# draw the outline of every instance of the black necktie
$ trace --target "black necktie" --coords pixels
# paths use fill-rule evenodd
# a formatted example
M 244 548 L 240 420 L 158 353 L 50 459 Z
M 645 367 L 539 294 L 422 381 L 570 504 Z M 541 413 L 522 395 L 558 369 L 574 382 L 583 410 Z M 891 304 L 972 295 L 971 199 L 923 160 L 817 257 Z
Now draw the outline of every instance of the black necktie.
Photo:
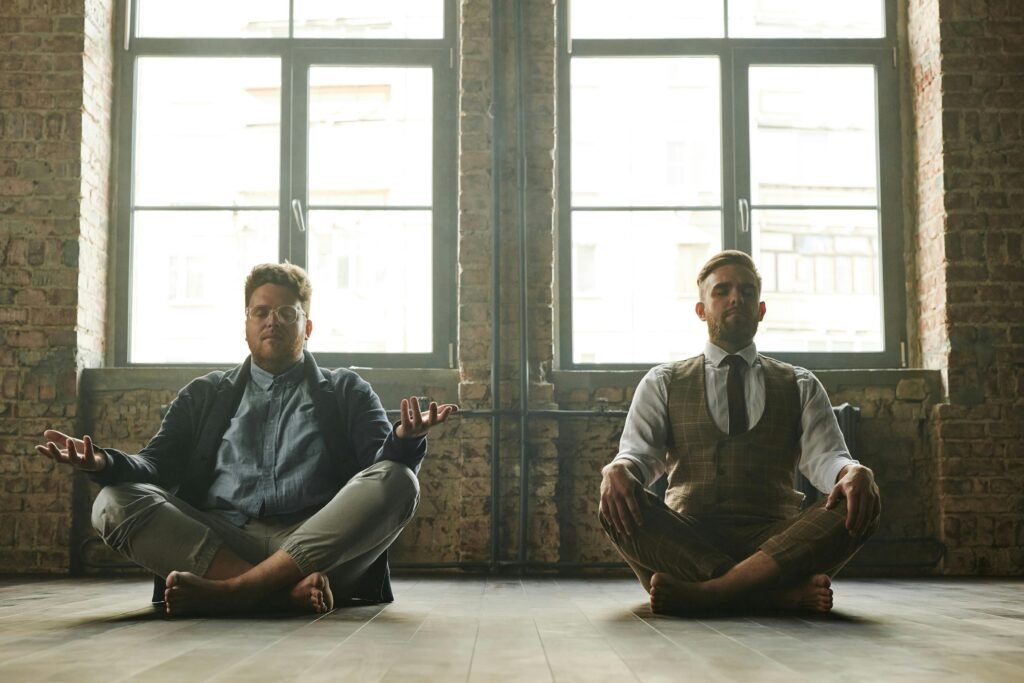
M 744 372 L 747 367 L 746 361 L 738 355 L 729 355 L 723 361 L 729 368 L 727 383 L 727 393 L 729 412 L 729 435 L 743 434 L 748 429 L 748 420 L 744 388 Z

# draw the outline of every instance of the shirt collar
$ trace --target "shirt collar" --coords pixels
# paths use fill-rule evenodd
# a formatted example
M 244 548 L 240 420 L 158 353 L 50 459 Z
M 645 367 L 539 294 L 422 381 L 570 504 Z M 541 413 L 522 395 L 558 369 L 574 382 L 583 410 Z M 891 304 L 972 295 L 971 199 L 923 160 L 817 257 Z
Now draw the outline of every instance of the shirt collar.
M 752 366 L 757 358 L 757 353 L 756 346 L 753 342 L 744 348 L 734 354 L 730 354 L 708 340 L 705 346 L 704 354 L 706 359 L 714 366 L 718 367 L 728 355 L 737 355 L 744 359 L 748 366 Z
M 254 363 L 251 363 L 250 371 L 253 382 L 261 389 L 268 390 L 275 384 L 283 384 L 292 385 L 297 383 L 301 380 L 303 373 L 303 359 L 301 359 L 283 373 L 276 376 L 262 369 Z

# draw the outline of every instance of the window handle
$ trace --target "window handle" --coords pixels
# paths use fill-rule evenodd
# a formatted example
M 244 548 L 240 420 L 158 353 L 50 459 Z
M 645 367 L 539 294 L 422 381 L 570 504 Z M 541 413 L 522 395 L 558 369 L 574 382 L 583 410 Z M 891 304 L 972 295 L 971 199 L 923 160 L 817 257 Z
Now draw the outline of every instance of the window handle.
M 750 211 L 749 200 L 742 198 L 738 200 L 738 210 L 741 233 L 748 233 L 750 230 Z
M 132 4 L 130 0 L 125 2 L 124 19 L 124 26 L 123 45 L 124 51 L 129 51 L 131 46 L 132 26 L 131 6 Z
M 292 212 L 300 232 L 306 232 L 306 228 L 302 203 L 299 199 L 296 198 L 291 201 Z

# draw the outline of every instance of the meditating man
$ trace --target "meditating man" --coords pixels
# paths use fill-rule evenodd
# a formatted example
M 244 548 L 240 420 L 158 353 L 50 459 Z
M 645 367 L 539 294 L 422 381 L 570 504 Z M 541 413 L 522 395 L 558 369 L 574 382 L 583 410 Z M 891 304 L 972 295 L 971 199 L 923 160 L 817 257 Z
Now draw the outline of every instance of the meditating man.
M 765 607 L 822 612 L 832 609 L 831 578 L 877 528 L 880 509 L 879 493 L 871 471 L 851 458 L 823 387 L 809 371 L 757 354 L 753 339 L 767 308 L 760 299 L 761 279 L 750 256 L 738 251 L 725 251 L 711 258 L 699 272 L 697 315 L 707 325 L 709 340 L 702 355 L 654 367 L 639 384 L 626 420 L 617 456 L 602 471 L 600 515 L 604 529 L 650 595 L 652 610 L 661 613 L 697 613 Z M 800 512 L 803 495 L 793 489 L 795 464 L 827 499 Z M 664 502 L 645 489 L 667 471 L 668 488 Z
M 171 405 L 157 435 L 135 456 L 49 429 L 37 450 L 60 463 L 88 472 L 102 487 L 93 506 L 93 524 L 105 543 L 166 580 L 165 607 L 168 614 L 217 613 L 257 609 L 288 609 L 322 613 L 332 609 L 336 598 L 392 601 L 386 551 L 413 515 L 419 499 L 418 468 L 426 453 L 425 433 L 457 411 L 457 406 L 432 403 L 424 414 L 415 398 L 401 401 L 400 420 L 392 426 L 371 386 L 350 370 L 321 368 L 304 346 L 314 327 L 309 317 L 312 288 L 306 273 L 295 265 L 264 264 L 254 267 L 245 282 L 245 337 L 252 355 L 233 370 L 212 372 L 187 384 Z

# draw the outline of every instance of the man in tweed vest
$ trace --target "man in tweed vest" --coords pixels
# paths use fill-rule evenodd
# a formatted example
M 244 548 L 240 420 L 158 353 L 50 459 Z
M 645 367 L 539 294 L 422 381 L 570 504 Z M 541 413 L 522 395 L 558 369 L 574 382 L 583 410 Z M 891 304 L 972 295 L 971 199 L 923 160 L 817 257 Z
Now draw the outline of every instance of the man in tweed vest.
M 600 514 L 604 529 L 650 595 L 652 610 L 661 613 L 688 613 L 755 608 L 828 612 L 833 606 L 831 579 L 877 528 L 880 509 L 879 494 L 871 470 L 851 458 L 823 387 L 809 371 L 757 354 L 753 339 L 767 306 L 760 300 L 761 278 L 748 254 L 727 250 L 709 259 L 697 278 L 700 296 L 695 313 L 707 324 L 709 339 L 702 356 L 654 367 L 638 386 L 623 431 L 618 455 L 602 471 Z M 799 512 L 803 496 L 794 490 L 793 473 L 795 465 L 827 497 L 824 502 Z M 664 502 L 645 489 L 666 472 L 669 486 Z

